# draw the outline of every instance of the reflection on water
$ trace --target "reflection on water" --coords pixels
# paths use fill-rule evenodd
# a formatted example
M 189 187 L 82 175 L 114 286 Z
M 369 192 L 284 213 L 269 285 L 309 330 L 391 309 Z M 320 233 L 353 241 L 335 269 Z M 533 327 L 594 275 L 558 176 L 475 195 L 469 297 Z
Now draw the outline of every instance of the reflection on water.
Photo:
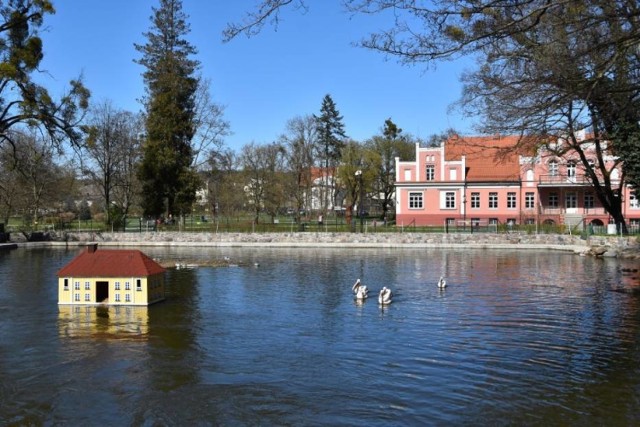
M 148 307 L 57 306 L 56 271 L 75 255 L 74 251 L 53 250 L 0 252 L 0 313 L 0 420 L 9 425 L 556 425 L 639 425 L 640 296 L 631 289 L 637 288 L 637 265 L 550 252 L 419 250 L 156 248 L 147 251 L 152 257 L 203 260 L 228 257 L 236 267 L 167 271 L 167 301 Z M 351 288 L 358 276 L 370 290 L 370 298 L 358 304 Z M 379 306 L 376 294 L 385 285 L 393 290 L 393 303 L 386 307 Z M 448 287 L 440 291 L 435 284 L 441 275 L 447 277 Z
M 149 307 L 133 306 L 109 306 L 105 305 L 83 306 L 60 305 L 58 308 L 59 312 L 58 324 L 60 336 L 69 338 L 78 337 L 91 337 L 97 339 L 131 339 L 135 340 L 147 338 L 149 329 Z

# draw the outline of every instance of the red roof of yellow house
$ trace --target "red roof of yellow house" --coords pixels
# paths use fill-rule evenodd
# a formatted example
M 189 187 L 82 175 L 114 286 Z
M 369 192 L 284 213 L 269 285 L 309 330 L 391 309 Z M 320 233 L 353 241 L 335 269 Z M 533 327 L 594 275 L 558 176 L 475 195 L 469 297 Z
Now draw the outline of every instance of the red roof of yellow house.
M 68 264 L 58 271 L 58 277 L 146 277 L 165 272 L 166 270 L 156 262 L 140 251 L 136 250 L 111 249 L 107 250 L 98 250 L 96 244 L 88 246 L 86 251 L 84 251 L 73 259 Z
M 520 172 L 518 154 L 515 149 L 520 137 L 514 136 L 495 136 L 493 137 L 453 137 L 446 141 L 445 148 L 445 160 L 450 161 L 459 161 L 465 155 L 467 171 L 466 179 L 471 182 L 502 181 L 520 180 Z

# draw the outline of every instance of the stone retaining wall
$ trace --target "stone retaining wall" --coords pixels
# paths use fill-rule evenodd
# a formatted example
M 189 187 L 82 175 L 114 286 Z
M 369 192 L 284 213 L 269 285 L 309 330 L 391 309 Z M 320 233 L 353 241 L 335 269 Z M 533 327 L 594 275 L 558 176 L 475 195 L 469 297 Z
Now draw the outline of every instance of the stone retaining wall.
M 89 233 L 68 232 L 56 235 L 52 233 L 51 240 L 66 244 L 96 242 L 107 246 L 118 245 L 134 245 L 139 246 L 160 245 L 183 246 L 224 246 L 301 247 L 423 247 L 480 248 L 535 249 L 548 249 L 569 251 L 600 256 L 634 256 L 639 253 L 638 239 L 634 237 L 608 237 L 593 236 L 586 239 L 578 235 L 498 233 L 457 233 L 453 234 L 435 233 L 347 233 L 317 232 L 277 233 L 190 233 L 168 232 L 118 233 Z

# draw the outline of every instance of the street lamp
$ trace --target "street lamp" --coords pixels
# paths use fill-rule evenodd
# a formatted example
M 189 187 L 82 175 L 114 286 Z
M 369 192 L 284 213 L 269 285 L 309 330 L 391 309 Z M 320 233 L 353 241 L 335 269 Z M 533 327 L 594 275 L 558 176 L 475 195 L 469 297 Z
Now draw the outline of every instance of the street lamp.
M 358 212 L 360 219 L 360 231 L 363 232 L 364 230 L 364 210 L 363 201 L 364 197 L 362 177 L 362 170 L 358 169 L 355 173 L 356 178 L 358 182 L 359 188 Z

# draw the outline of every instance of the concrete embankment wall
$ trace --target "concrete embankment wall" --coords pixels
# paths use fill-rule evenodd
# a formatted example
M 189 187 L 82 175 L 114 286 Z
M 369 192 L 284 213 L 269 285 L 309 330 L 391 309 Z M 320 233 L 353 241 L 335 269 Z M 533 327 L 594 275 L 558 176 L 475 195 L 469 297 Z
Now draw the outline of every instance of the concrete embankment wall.
M 284 233 L 190 233 L 168 232 L 118 233 L 87 233 L 68 232 L 60 235 L 51 235 L 52 242 L 43 242 L 43 245 L 83 245 L 89 242 L 96 242 L 105 246 L 217 246 L 304 247 L 376 247 L 380 248 L 403 247 L 481 248 L 504 249 L 551 249 L 603 256 L 618 256 L 623 253 L 638 252 L 638 239 L 634 237 L 594 237 L 584 238 L 580 236 L 551 234 L 461 233 L 454 234 L 434 233 L 348 233 L 316 232 Z

